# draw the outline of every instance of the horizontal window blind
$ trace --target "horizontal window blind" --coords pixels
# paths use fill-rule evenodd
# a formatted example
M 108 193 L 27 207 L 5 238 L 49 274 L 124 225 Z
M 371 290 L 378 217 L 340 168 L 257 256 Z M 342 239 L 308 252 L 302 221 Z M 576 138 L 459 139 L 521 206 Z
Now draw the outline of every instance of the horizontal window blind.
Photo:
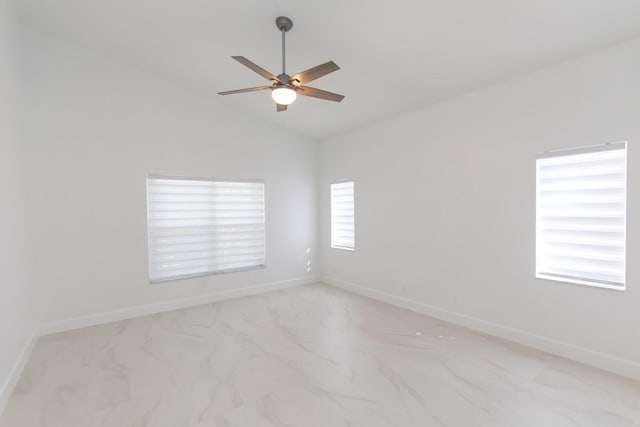
M 147 181 L 149 269 L 150 282 L 157 282 L 262 267 L 265 263 L 265 228 L 264 183 L 205 179 L 162 177 L 148 176 Z
M 355 235 L 354 212 L 354 181 L 345 181 L 331 184 L 331 242 L 332 248 L 351 250 L 355 250 Z
M 626 239 L 626 142 L 538 155 L 537 163 L 537 209 L 536 268 L 538 277 L 575 283 L 618 289 L 625 289 Z

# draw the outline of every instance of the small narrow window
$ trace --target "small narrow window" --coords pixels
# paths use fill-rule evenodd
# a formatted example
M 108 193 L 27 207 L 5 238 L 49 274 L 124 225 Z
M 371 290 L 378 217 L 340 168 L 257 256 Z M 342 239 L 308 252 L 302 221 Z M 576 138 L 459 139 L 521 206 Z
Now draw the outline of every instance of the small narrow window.
M 151 283 L 264 267 L 265 263 L 265 228 L 264 183 L 257 181 L 238 181 L 211 179 L 148 176 L 147 181 L 149 275 Z
M 331 244 L 332 248 L 355 251 L 354 203 L 354 181 L 341 181 L 331 184 Z
M 536 277 L 541 278 L 621 290 L 625 290 L 626 236 L 626 198 L 627 146 L 626 142 L 539 154 L 537 161 Z

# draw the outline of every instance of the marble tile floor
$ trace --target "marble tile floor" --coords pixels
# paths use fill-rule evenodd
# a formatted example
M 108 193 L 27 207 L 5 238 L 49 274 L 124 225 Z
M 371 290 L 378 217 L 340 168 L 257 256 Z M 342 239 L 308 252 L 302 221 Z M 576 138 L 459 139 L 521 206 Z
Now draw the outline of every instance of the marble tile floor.
M 0 427 L 65 426 L 91 427 L 96 426 L 328 427 L 539 426 L 549 427 L 590 426 L 597 427 L 640 426 L 640 383 L 394 307 L 323 285 L 312 285 L 159 314 L 41 337 L 0 421 Z

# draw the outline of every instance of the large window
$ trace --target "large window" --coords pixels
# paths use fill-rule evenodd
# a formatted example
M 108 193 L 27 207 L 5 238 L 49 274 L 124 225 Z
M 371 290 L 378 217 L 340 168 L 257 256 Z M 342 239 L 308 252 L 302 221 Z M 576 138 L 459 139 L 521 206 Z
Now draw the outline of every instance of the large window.
M 264 183 L 255 181 L 238 181 L 211 179 L 148 176 L 147 181 L 149 275 L 151 283 L 262 267 L 265 263 L 265 228 Z
M 625 289 L 626 191 L 626 142 L 539 154 L 537 161 L 537 203 L 536 276 L 541 278 L 621 290 Z
M 341 181 L 331 184 L 331 246 L 338 249 L 351 250 L 355 250 L 354 200 L 354 181 Z

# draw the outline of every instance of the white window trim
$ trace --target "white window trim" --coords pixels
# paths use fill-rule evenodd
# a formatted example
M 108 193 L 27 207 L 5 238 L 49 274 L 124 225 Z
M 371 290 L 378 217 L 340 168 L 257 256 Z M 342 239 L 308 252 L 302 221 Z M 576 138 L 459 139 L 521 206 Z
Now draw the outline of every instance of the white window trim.
M 355 252 L 355 181 L 352 179 L 339 179 L 332 182 L 330 186 L 330 209 L 331 213 L 330 224 L 331 232 L 330 239 L 331 249 L 341 250 L 342 251 Z M 334 184 L 340 184 L 349 183 L 349 182 L 353 183 L 354 191 L 354 195 L 353 199 L 354 203 L 353 213 L 354 231 L 354 242 L 353 247 L 334 245 L 333 232 L 333 194 L 332 189 Z
M 536 160 L 543 158 L 554 157 L 562 155 L 570 155 L 603 151 L 623 149 L 615 146 L 623 145 L 626 152 L 625 157 L 624 209 L 625 214 L 624 221 L 624 245 L 623 249 L 624 263 L 624 279 L 622 285 L 614 285 L 592 280 L 584 280 L 576 278 L 566 277 L 565 278 L 555 275 L 548 275 L 538 272 L 538 263 L 537 259 L 539 255 L 538 248 L 538 238 L 540 222 L 539 215 L 539 186 L 538 167 L 536 163 L 536 209 L 535 264 L 535 277 L 539 279 L 562 283 L 574 284 L 608 290 L 612 290 L 624 292 L 627 287 L 627 270 L 628 266 L 627 253 L 627 246 L 628 198 L 628 161 L 629 157 L 628 153 L 629 145 L 628 141 L 617 141 L 608 143 L 574 148 L 554 150 L 537 153 Z
M 220 177 L 200 177 L 156 174 L 148 173 L 145 179 L 145 207 L 147 214 L 147 260 L 148 258 L 147 273 L 149 278 L 149 267 L 151 264 L 151 254 L 150 250 L 151 246 L 149 229 L 148 188 L 149 179 L 168 179 L 198 181 L 221 182 L 254 183 L 259 183 L 263 184 L 264 228 L 264 244 L 263 255 L 264 253 L 263 263 L 259 265 L 229 269 L 219 270 L 195 274 L 176 276 L 168 278 L 158 279 L 149 279 L 149 284 L 155 284 L 168 282 L 172 281 L 219 275 L 238 272 L 255 270 L 266 269 L 267 265 L 267 249 L 266 245 L 267 239 L 266 189 L 265 181 L 261 179 L 244 179 Z

